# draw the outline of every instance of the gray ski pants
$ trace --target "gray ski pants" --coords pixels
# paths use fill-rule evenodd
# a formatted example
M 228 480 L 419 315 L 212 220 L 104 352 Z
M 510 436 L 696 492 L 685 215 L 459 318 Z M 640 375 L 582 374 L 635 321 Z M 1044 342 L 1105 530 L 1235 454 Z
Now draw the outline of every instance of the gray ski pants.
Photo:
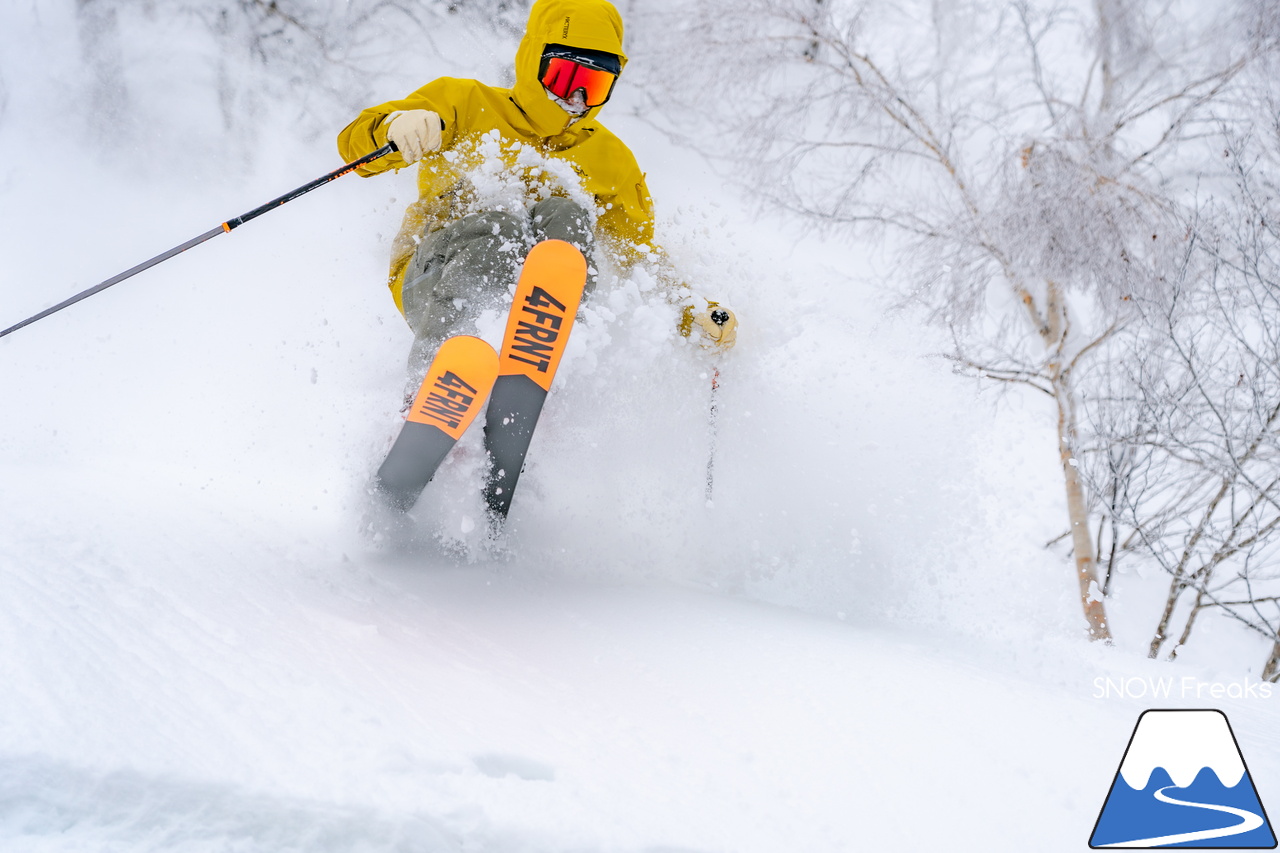
M 471 214 L 424 236 L 406 269 L 402 299 L 406 319 L 416 338 L 409 359 L 410 376 L 420 379 L 436 349 L 448 336 L 475 332 L 474 321 L 485 308 L 503 309 L 518 268 L 530 248 L 544 239 L 560 239 L 577 246 L 589 259 L 593 243 L 589 216 L 582 207 L 569 199 L 554 197 L 538 202 L 527 215 L 494 210 Z M 594 287 L 593 275 L 587 281 L 587 293 Z

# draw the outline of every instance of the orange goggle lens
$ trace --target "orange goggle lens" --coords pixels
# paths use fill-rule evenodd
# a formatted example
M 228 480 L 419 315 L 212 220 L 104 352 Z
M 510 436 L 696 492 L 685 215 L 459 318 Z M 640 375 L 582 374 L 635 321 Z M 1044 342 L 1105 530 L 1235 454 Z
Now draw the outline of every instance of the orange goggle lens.
M 540 77 L 542 85 L 555 96 L 564 100 L 569 100 L 572 93 L 582 89 L 587 107 L 602 106 L 608 99 L 618 76 L 610 72 L 589 67 L 564 57 L 551 57 L 546 59 Z

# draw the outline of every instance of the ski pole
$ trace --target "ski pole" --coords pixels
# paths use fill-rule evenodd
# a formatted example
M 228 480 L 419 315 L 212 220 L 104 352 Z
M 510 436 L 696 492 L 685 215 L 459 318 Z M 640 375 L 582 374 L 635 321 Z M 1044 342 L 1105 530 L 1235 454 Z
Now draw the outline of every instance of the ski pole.
M 714 477 L 714 468 L 717 434 L 718 406 L 718 393 L 720 372 L 718 365 L 713 368 L 710 399 L 709 436 L 709 454 L 706 472 L 705 498 L 709 505 L 713 500 Z M 728 322 L 730 314 L 723 310 L 713 310 L 710 316 L 713 322 L 722 327 Z
M 706 471 L 705 496 L 706 501 L 710 504 L 713 498 L 714 470 L 716 443 L 718 405 L 717 396 L 719 385 L 719 368 L 713 368 L 710 399 L 709 454 Z
M 229 220 L 206 232 L 65 300 L 0 332 L 1 338 L 74 304 L 175 256 L 220 234 L 228 232 L 257 217 L 353 171 L 361 166 L 397 150 L 394 144 L 390 143 L 329 173 L 241 215 Z

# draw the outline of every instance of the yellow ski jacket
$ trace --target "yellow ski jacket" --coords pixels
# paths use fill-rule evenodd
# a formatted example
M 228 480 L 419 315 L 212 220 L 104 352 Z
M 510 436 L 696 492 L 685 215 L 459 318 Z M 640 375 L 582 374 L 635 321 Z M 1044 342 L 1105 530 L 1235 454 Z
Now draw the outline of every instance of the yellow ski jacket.
M 496 131 L 503 139 L 523 143 L 552 158 L 567 161 L 580 178 L 584 190 L 595 198 L 600 212 L 597 223 L 603 236 L 623 245 L 651 246 L 653 235 L 652 205 L 644 176 L 627 146 L 595 119 L 599 106 L 575 120 L 549 97 L 538 79 L 539 63 L 547 44 L 560 44 L 617 54 L 625 68 L 626 57 L 622 50 L 623 24 L 618 11 L 606 0 L 537 0 L 531 9 L 528 25 L 515 57 L 516 82 L 512 89 L 492 87 L 471 79 L 439 78 L 404 98 L 365 109 L 337 138 L 343 160 L 352 161 L 386 144 L 386 117 L 396 111 L 424 109 L 438 113 L 445 123 L 441 148 L 422 159 L 418 178 L 419 200 L 410 206 L 393 245 L 389 285 L 398 308 L 403 312 L 401 296 L 404 272 L 423 231 L 442 227 L 458 215 L 452 207 L 465 165 L 453 151 L 476 144 L 483 135 Z M 408 165 L 397 152 L 364 166 L 357 174 L 368 176 Z

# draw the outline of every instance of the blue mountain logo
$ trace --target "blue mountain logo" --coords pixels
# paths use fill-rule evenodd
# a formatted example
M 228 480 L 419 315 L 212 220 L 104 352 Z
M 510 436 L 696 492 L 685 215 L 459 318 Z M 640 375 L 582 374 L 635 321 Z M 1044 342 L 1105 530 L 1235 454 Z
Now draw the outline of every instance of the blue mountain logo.
M 1147 710 L 1139 719 L 1090 839 L 1089 847 L 1144 849 L 1172 847 L 1187 848 L 1275 849 L 1278 844 L 1225 714 L 1216 710 Z

